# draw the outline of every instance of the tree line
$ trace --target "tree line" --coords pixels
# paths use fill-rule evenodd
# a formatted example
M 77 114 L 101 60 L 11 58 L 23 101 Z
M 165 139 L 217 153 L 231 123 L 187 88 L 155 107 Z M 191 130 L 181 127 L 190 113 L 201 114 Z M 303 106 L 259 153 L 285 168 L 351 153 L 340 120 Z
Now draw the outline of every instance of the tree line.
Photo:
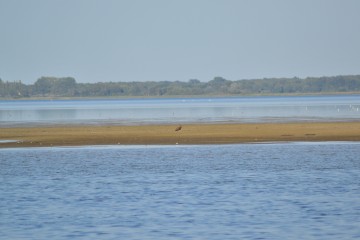
M 218 76 L 207 82 L 201 82 L 196 79 L 191 79 L 186 82 L 177 81 L 141 82 L 109 82 L 87 83 L 77 83 L 75 79 L 71 77 L 65 77 L 61 78 L 53 77 L 41 77 L 33 84 L 26 85 L 20 81 L 4 81 L 0 78 L 0 98 L 25 98 L 36 97 L 34 98 L 49 97 L 134 97 L 189 96 L 226 96 L 260 94 L 285 94 L 308 93 L 360 92 L 360 75 L 348 75 L 344 76 L 322 77 L 311 77 L 303 79 L 297 78 L 268 78 L 260 79 L 231 81 Z

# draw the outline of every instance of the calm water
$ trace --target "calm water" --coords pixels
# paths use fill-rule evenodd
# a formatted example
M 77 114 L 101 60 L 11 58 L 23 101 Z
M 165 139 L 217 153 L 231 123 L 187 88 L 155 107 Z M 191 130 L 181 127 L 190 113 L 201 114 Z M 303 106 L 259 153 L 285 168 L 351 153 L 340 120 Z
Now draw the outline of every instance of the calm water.
M 121 146 L 61 148 L 0 149 L 0 239 L 274 239 L 360 239 L 360 143 L 338 143 L 296 143 L 187 146 Z
M 64 124 L 123 124 L 127 125 L 134 124 L 209 122 L 265 122 L 288 121 L 333 121 L 360 120 L 360 95 L 338 96 L 327 96 L 275 97 L 252 97 L 230 98 L 202 98 L 168 99 L 94 100 L 63 100 L 45 101 L 41 100 L 35 101 L 0 101 L 0 126 L 17 125 Z

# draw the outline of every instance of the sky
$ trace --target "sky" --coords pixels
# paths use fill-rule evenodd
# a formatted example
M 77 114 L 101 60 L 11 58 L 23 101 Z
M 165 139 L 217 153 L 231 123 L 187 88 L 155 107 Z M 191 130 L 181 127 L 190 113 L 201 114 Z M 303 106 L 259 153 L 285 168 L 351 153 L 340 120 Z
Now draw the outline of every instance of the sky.
M 208 81 L 218 76 L 231 80 L 279 77 L 313 77 L 360 74 L 360 0 L 163 0 L 0 0 L 0 79 L 7 81 L 19 80 L 28 84 L 34 83 L 40 76 L 74 77 L 77 82 L 162 81 L 186 81 L 193 79 Z

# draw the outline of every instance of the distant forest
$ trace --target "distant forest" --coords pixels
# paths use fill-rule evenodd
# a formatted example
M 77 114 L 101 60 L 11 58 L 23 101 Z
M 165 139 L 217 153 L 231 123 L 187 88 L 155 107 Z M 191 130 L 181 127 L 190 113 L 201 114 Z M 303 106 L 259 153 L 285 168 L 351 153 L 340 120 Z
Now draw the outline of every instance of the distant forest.
M 297 78 L 270 78 L 247 80 L 239 80 L 235 81 L 227 80 L 221 77 L 216 77 L 212 80 L 207 82 L 201 82 L 196 79 L 192 79 L 186 82 L 177 81 L 143 82 L 110 82 L 88 83 L 77 83 L 75 79 L 71 77 L 60 78 L 54 77 L 41 77 L 33 84 L 26 85 L 19 81 L 5 81 L 0 79 L 0 98 L 45 98 L 68 97 L 134 97 L 189 96 L 234 96 L 259 94 L 268 95 L 282 94 L 325 93 L 339 93 L 360 92 L 360 75 L 348 75 L 346 76 L 323 77 L 315 78 L 311 77 L 303 79 Z

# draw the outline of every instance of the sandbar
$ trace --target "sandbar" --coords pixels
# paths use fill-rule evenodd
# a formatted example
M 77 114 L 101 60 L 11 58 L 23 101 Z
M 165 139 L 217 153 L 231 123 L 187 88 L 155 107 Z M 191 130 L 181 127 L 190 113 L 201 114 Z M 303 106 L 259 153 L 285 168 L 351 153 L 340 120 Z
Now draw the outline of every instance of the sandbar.
M 0 148 L 23 147 L 77 146 L 90 145 L 152 145 L 201 144 L 225 144 L 246 143 L 269 142 L 292 141 L 360 141 L 360 122 L 300 122 L 296 123 L 263 123 L 209 124 L 184 124 L 179 132 L 174 130 L 180 125 L 152 125 L 130 126 L 61 126 L 27 127 L 4 127 L 0 128 L 0 140 L 8 140 L 0 143 Z

